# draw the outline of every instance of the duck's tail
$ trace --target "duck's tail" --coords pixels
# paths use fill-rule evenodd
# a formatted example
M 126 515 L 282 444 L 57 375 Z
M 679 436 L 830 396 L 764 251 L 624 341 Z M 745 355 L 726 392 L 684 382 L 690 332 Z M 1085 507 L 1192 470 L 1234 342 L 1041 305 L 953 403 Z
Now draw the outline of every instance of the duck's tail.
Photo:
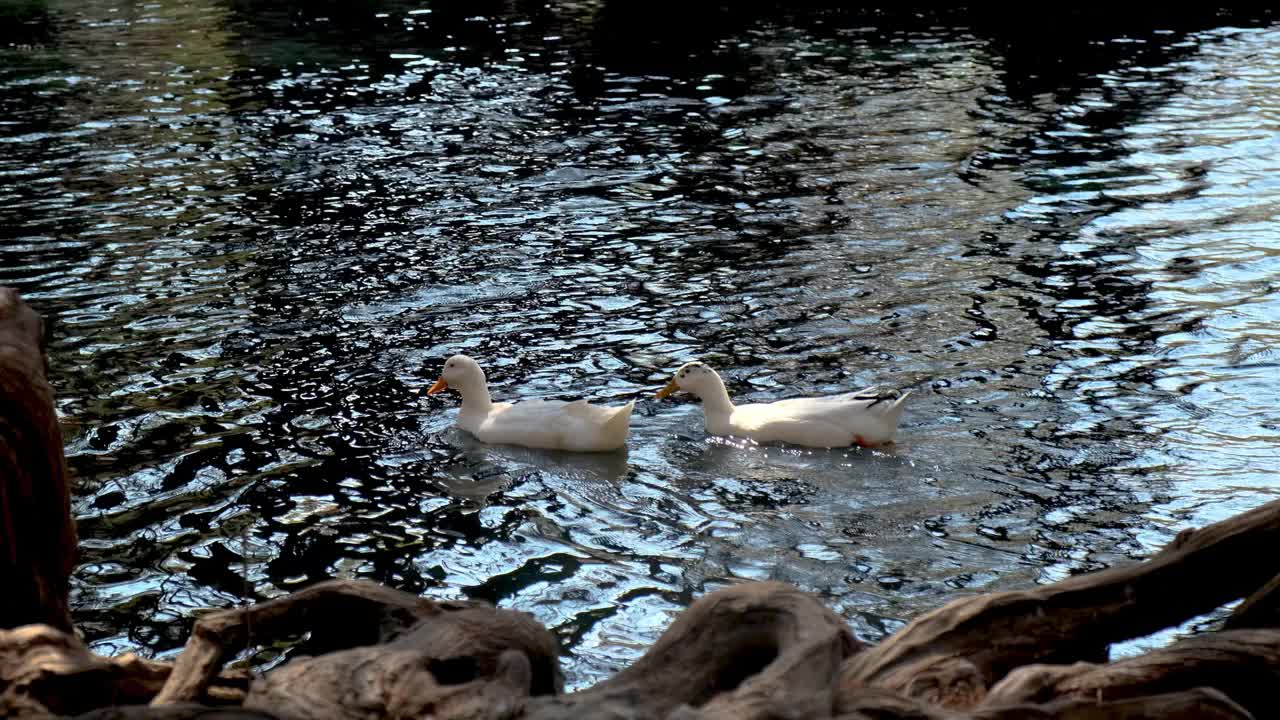
M 902 406 L 904 402 L 912 393 L 911 389 L 886 388 L 879 386 L 872 386 L 853 395 L 855 399 L 866 401 L 866 410 L 885 415 L 898 414 L 902 413 Z
M 889 414 L 895 426 L 898 422 L 905 408 L 905 402 L 912 393 L 912 390 L 908 389 L 904 391 L 898 391 L 899 395 L 892 403 L 889 408 Z
M 612 436 L 617 436 L 625 438 L 629 430 L 629 421 L 635 404 L 635 400 L 631 400 L 626 405 L 616 408 L 614 413 L 605 423 L 605 428 L 607 433 Z
M 882 391 L 871 409 L 878 417 L 881 428 L 885 435 L 884 444 L 892 443 L 896 437 L 899 423 L 905 408 L 905 401 L 911 394 L 911 390 L 890 389 L 892 390 Z

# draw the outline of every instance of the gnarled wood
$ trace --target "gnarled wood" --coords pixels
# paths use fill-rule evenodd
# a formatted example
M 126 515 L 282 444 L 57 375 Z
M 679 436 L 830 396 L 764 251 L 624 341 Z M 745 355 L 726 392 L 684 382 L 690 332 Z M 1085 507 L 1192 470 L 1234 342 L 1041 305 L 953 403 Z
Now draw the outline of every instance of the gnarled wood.
M 505 717 L 521 707 L 529 694 L 554 694 L 563 687 L 557 661 L 558 647 L 554 637 L 533 619 L 521 613 L 488 607 L 474 607 L 428 616 L 386 645 L 359 647 L 290 662 L 253 685 L 245 705 L 293 718 L 470 717 Z
M 530 701 L 525 717 L 543 719 L 567 717 L 662 718 L 683 705 L 706 710 L 707 717 L 725 717 L 737 710 L 751 717 L 767 717 L 768 711 L 795 702 L 801 707 L 830 708 L 830 686 L 837 670 L 836 662 L 861 648 L 841 619 L 809 594 L 780 583 L 758 582 L 722 588 L 694 602 L 635 664 L 591 688 L 561 698 L 536 698 Z M 790 694 L 793 680 L 796 692 L 817 694 L 817 703 Z
M 471 658 L 440 659 L 417 649 L 373 646 L 352 649 L 292 662 L 254 685 L 245 707 L 272 712 L 284 718 L 307 720 L 315 718 L 374 720 L 382 718 L 503 718 L 518 715 L 531 691 L 533 674 L 527 653 L 508 649 L 492 660 L 490 670 L 481 672 Z
M 1263 554 L 1245 550 L 1274 539 L 1280 502 L 1194 533 L 1180 535 L 1177 544 L 1138 566 L 1072 579 L 1024 593 L 1005 593 L 962 601 L 933 612 L 876 648 L 861 650 L 842 620 L 810 595 L 778 583 L 749 583 L 718 590 L 692 604 L 636 664 L 591 688 L 568 696 L 538 695 L 559 689 L 554 639 L 527 616 L 472 603 L 436 603 L 361 582 L 331 582 L 251 608 L 223 611 L 202 618 L 167 687 L 189 700 L 220 666 L 223 653 L 251 641 L 249 632 L 274 639 L 310 630 L 325 654 L 291 661 L 255 683 L 244 705 L 290 717 L 344 718 L 419 717 L 472 719 L 590 717 L 701 720 L 840 716 L 937 720 L 1039 718 L 1250 717 L 1245 708 L 1268 711 L 1266 694 L 1280 667 L 1280 630 L 1239 630 L 1189 638 L 1172 647 L 1109 665 L 1037 666 L 1011 674 L 988 694 L 994 668 L 1012 668 L 1027 658 L 1067 657 L 1138 629 L 1116 625 L 1116 618 L 1150 610 L 1161 619 L 1139 621 L 1153 629 L 1201 610 L 1207 593 L 1197 590 L 1170 611 L 1170 587 L 1195 585 L 1199 575 L 1235 571 L 1230 567 L 1204 568 L 1240 552 L 1256 560 Z M 888 660 L 887 683 L 867 684 L 854 671 Z M 1213 591 L 1225 599 L 1248 590 L 1240 579 L 1234 589 Z M 1062 637 L 1072 628 L 1085 637 Z
M 68 581 L 76 558 L 76 538 L 71 516 L 62 442 L 51 389 L 47 381 L 41 318 L 10 288 L 0 288 L 0 589 L 0 629 L 41 622 L 69 632 L 71 626 L 68 603 Z
M 838 638 L 819 638 L 812 642 L 789 648 L 761 672 L 745 680 L 734 690 L 717 695 L 698 710 L 685 706 L 669 716 L 671 720 L 770 720 L 782 718 L 820 718 L 829 716 L 833 705 L 833 685 L 846 650 Z
M 1070 665 L 1031 665 L 1014 670 L 991 690 L 986 704 L 1042 702 L 1063 697 L 1106 699 L 1128 699 L 1201 687 L 1211 687 L 1222 692 L 1257 717 L 1280 717 L 1280 697 L 1275 693 L 1280 684 L 1280 629 L 1248 629 L 1208 633 L 1183 639 L 1167 647 L 1105 665 L 1078 663 Z
M 1186 639 L 1168 648 L 1108 665 L 1036 665 L 1009 673 L 990 693 L 986 691 L 991 662 L 1012 663 L 1030 655 L 1053 656 L 1054 632 L 1014 640 L 1003 634 L 1068 621 L 1094 634 L 1084 648 L 1107 637 L 1081 618 L 1092 606 L 1064 602 L 1082 597 L 1098 602 L 1096 624 L 1110 628 L 1108 613 L 1133 611 L 1114 606 L 1117 571 L 1107 571 L 1099 590 L 1077 578 L 1033 591 L 1039 602 L 999 602 L 1005 594 L 959 603 L 974 611 L 967 621 L 988 630 L 984 643 L 966 647 L 944 632 L 914 677 L 903 675 L 904 688 L 848 681 L 850 668 L 892 646 L 862 650 L 841 619 L 808 594 L 778 583 L 749 583 L 719 590 L 692 604 L 636 664 L 592 688 L 567 696 L 546 695 L 561 688 L 554 638 L 528 616 L 475 603 L 438 603 L 355 580 L 326 583 L 255 607 L 215 612 L 201 619 L 164 692 L 197 699 L 227 653 L 262 636 L 274 640 L 311 631 L 317 656 L 296 659 L 255 682 L 237 713 L 259 711 L 283 718 L 423 718 L 483 720 L 575 717 L 734 720 L 828 717 L 935 720 L 1011 720 L 1015 718 L 1243 718 L 1275 715 L 1268 693 L 1280 674 L 1280 629 L 1227 630 Z M 1128 571 L 1132 604 L 1161 604 L 1169 598 L 1142 594 L 1149 584 L 1144 571 L 1173 572 L 1160 561 L 1171 553 L 1213 553 L 1216 541 L 1248 545 L 1236 531 L 1264 538 L 1273 532 L 1272 506 L 1196 534 L 1180 535 L 1180 546 Z M 134 686 L 109 675 L 93 696 L 87 671 L 56 695 L 88 703 L 146 699 L 164 674 L 125 658 Z M 39 683 L 1 675 L 0 695 L 12 713 L 45 711 Z M 151 708 L 121 708 L 122 718 L 204 717 L 202 708 L 168 703 L 162 691 Z M 31 676 L 43 663 L 28 657 L 12 662 Z M 67 636 L 45 627 L 48 643 L 68 645 Z M 1013 658 L 990 658 L 991 647 L 1014 649 Z M 1255 595 L 1259 604 L 1270 598 L 1269 588 Z
M 1247 711 L 1222 693 L 1211 688 L 1196 688 L 1184 691 L 1124 699 L 1063 698 L 1039 704 L 1020 703 L 985 706 L 968 711 L 954 710 L 940 707 L 887 690 L 875 688 L 861 688 L 856 697 L 843 699 L 839 703 L 843 708 L 836 720 L 1256 720 Z
M 1016 667 L 1033 663 L 1062 663 L 1095 658 L 1109 643 L 1145 635 L 1213 609 L 1260 587 L 1280 570 L 1280 500 L 1195 531 L 1184 531 L 1167 547 L 1143 563 L 1075 577 L 1032 590 L 998 593 L 955 601 L 917 619 L 879 645 L 850 659 L 842 672 L 841 685 L 853 688 L 867 685 L 888 688 L 948 707 L 969 708 L 981 701 L 989 687 Z
M 160 706 L 138 705 L 127 705 L 103 708 L 91 712 L 76 716 L 75 720 L 279 720 L 278 716 L 263 711 L 240 708 L 213 707 L 191 704 L 176 704 Z
M 1276 575 L 1272 580 L 1245 600 L 1233 611 L 1224 624 L 1224 629 L 1259 628 L 1280 628 L 1280 575 Z
M 336 650 L 388 642 L 435 653 L 434 657 L 447 658 L 457 653 L 478 651 L 494 666 L 499 653 L 506 649 L 529 650 L 537 670 L 538 689 L 559 690 L 561 680 L 554 659 L 557 653 L 554 640 L 541 626 L 514 620 L 524 615 L 483 607 L 477 603 L 438 602 L 406 594 L 370 582 L 340 580 L 321 583 L 294 594 L 249 607 L 214 612 L 198 620 L 169 680 L 152 704 L 189 702 L 195 699 L 222 665 L 224 655 L 244 647 L 250 640 L 250 632 L 274 639 L 312 632 L 312 647 Z M 476 616 L 471 611 L 505 614 L 511 634 L 503 637 L 468 634 L 468 623 Z M 450 623 L 429 623 L 445 614 L 456 615 Z
M 11 630 L 0 630 L 0 717 L 56 713 L 75 714 L 106 705 L 147 702 L 158 692 L 170 673 L 171 665 L 142 659 L 131 653 L 114 658 L 104 658 L 94 654 L 76 637 L 47 625 L 29 625 Z M 244 698 L 249 685 L 249 676 L 241 671 L 219 675 L 204 701 L 239 704 Z
M 195 701 L 222 666 L 224 656 L 244 648 L 253 636 L 274 639 L 295 637 L 312 629 L 314 641 L 320 646 L 335 649 L 378 643 L 405 629 L 422 618 L 440 611 L 438 603 L 367 582 L 337 580 L 317 584 L 296 593 L 252 606 L 212 612 L 198 619 L 168 681 L 152 703 L 165 704 Z

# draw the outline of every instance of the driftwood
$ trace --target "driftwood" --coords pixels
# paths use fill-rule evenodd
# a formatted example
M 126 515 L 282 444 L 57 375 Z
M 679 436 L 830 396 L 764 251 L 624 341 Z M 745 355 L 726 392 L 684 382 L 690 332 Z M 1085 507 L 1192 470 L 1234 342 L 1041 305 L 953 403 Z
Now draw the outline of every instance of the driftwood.
M 1027 591 L 1005 592 L 958 600 L 917 619 L 880 645 L 858 655 L 846 665 L 840 681 L 843 692 L 854 693 L 862 686 L 885 687 L 947 707 L 969 708 L 983 700 L 989 688 L 1016 667 L 1034 663 L 1065 663 L 1098 659 L 1110 643 L 1143 636 L 1199 615 L 1255 590 L 1273 578 L 1280 567 L 1280 502 L 1275 502 L 1196 531 L 1182 531 L 1172 543 L 1144 563 L 1074 577 Z
M 281 720 L 278 716 L 265 712 L 239 708 L 213 707 L 191 704 L 177 704 L 157 707 L 145 705 L 114 706 L 100 709 L 77 716 L 77 720 Z
M 1225 629 L 1244 628 L 1280 628 L 1280 575 L 1276 575 L 1269 583 L 1241 603 L 1233 612 L 1224 625 Z
M 1227 630 L 1184 638 L 1165 648 L 1109 664 L 1075 663 L 1068 665 L 1029 665 L 1014 670 L 992 689 L 987 699 L 989 703 L 1012 702 L 1035 702 L 1068 696 L 1111 700 L 1139 698 L 1183 687 L 1208 686 L 1223 691 L 1256 717 L 1274 717 L 1280 703 L 1273 690 L 1280 684 L 1280 617 L 1276 614 L 1274 604 L 1279 583 L 1275 579 L 1239 606 L 1225 624 Z
M 476 633 L 445 651 L 417 636 L 446 635 L 452 618 L 481 608 L 451 608 L 361 583 L 335 583 L 259 606 L 258 631 L 275 636 L 267 618 L 290 618 L 280 626 L 296 634 L 307 617 L 323 628 L 330 614 L 362 615 L 382 631 L 358 630 L 359 647 L 292 662 L 255 683 L 244 705 L 296 717 L 411 717 L 524 718 L 577 717 L 735 719 L 791 717 L 906 718 L 1262 717 L 1270 715 L 1269 682 L 1280 673 L 1280 631 L 1264 628 L 1236 629 L 1192 637 L 1146 655 L 1110 664 L 1080 662 L 1100 658 L 1110 643 L 1168 627 L 1250 592 L 1274 577 L 1280 557 L 1268 561 L 1280 530 L 1279 501 L 1195 532 L 1186 532 L 1146 562 L 1073 578 L 1037 589 L 964 598 L 925 615 L 876 647 L 863 647 L 850 636 L 843 622 L 810 595 L 776 583 L 749 583 L 716 591 L 694 603 L 635 665 L 588 689 L 564 697 L 533 692 L 531 666 L 539 643 L 516 640 L 504 621 L 478 624 Z M 255 610 L 229 610 L 202 620 L 178 667 L 196 657 L 202 678 L 218 670 L 218 636 L 238 648 L 243 634 L 207 631 Z M 1240 617 L 1270 618 L 1269 613 L 1241 609 L 1268 607 L 1275 593 L 1269 584 L 1236 613 Z M 193 692 L 169 695 L 167 687 L 156 702 L 194 699 Z M 402 614 L 390 633 L 374 620 Z M 364 610 L 344 609 L 353 597 Z M 170 684 L 182 684 L 182 672 L 175 671 Z
M 200 619 L 166 686 L 154 699 L 156 705 L 197 700 L 227 651 L 242 648 L 248 626 L 273 639 L 310 630 L 324 633 L 323 643 L 333 652 L 292 661 L 253 684 L 244 706 L 290 717 L 378 718 L 383 717 L 563 717 L 608 711 L 634 717 L 664 717 L 679 707 L 705 705 L 702 716 L 731 718 L 777 717 L 779 708 L 811 707 L 814 713 L 830 712 L 831 692 L 841 661 L 859 647 L 841 619 L 809 595 L 779 583 L 756 583 L 728 588 L 705 596 L 684 613 L 640 661 L 609 680 L 574 695 L 555 697 L 562 689 L 554 637 L 524 614 L 473 604 L 437 603 L 363 582 L 333 581 L 258 606 L 215 613 Z M 333 649 L 345 640 L 354 647 Z
M 530 617 L 473 603 L 437 603 L 362 582 L 335 581 L 253 607 L 216 612 L 201 619 L 167 683 L 148 709 L 134 708 L 128 717 L 165 717 L 167 703 L 201 699 L 227 653 L 241 649 L 254 636 L 275 639 L 311 631 L 318 655 L 295 659 L 253 682 L 241 708 L 288 718 L 671 718 L 682 720 L 777 718 L 915 718 L 926 720 L 1041 718 L 1259 718 L 1276 714 L 1268 691 L 1280 673 L 1280 630 L 1270 628 L 1279 558 L 1270 552 L 1280 531 L 1279 501 L 1179 537 L 1146 562 L 1070 579 L 1036 589 L 964 598 L 925 615 L 877 646 L 865 647 L 852 638 L 843 621 L 806 593 L 775 583 L 748 583 L 716 591 L 695 602 L 635 664 L 606 681 L 571 695 L 561 695 L 554 642 Z M 1232 629 L 1188 637 L 1166 648 L 1113 663 L 1099 663 L 1108 644 L 1181 622 L 1257 589 L 1229 620 Z
M 110 705 L 147 702 L 158 693 L 170 674 L 171 665 L 141 658 L 131 652 L 111 659 L 95 655 L 76 637 L 47 625 L 29 625 L 13 630 L 0 630 L 0 717 L 48 712 L 75 714 Z M 218 675 L 201 699 L 206 702 L 238 705 L 244 701 L 251 677 L 247 672 L 223 672 Z
M 1212 688 L 1199 687 L 1189 690 L 1117 700 L 1069 697 L 1040 703 L 1006 703 L 964 711 L 955 711 L 904 696 L 889 690 L 866 688 L 856 697 L 847 700 L 837 720 L 1156 720 L 1253 720 L 1253 716 L 1223 693 Z
M 50 387 L 46 379 L 46 362 L 43 352 L 43 326 L 41 318 L 11 289 L 0 287 L 0 589 L 0 629 L 31 623 L 44 623 L 69 632 L 68 581 L 76 558 L 76 540 L 69 508 L 69 494 L 61 436 Z
M 261 605 L 213 613 L 199 620 L 167 683 L 152 701 L 156 705 L 198 700 L 219 669 L 225 652 L 245 646 L 250 630 L 261 635 L 283 638 L 311 630 L 314 640 L 333 651 L 293 661 L 254 684 L 244 705 L 294 717 L 419 717 L 475 701 L 474 694 L 496 706 L 503 697 L 525 697 L 532 692 L 551 693 L 562 689 L 555 637 L 528 616 L 475 603 L 434 602 L 369 583 L 334 580 Z M 497 682 L 497 691 L 486 687 Z
M 0 619 L 7 623 L 44 622 L 0 632 L 0 715 L 18 717 L 57 714 L 100 720 L 254 720 L 414 718 L 485 720 L 576 718 L 711 720 L 806 718 L 950 720 L 1211 718 L 1237 720 L 1280 716 L 1271 692 L 1280 674 L 1280 501 L 1180 536 L 1149 560 L 1026 590 L 963 598 L 922 616 L 874 647 L 854 640 L 843 620 L 810 595 L 778 583 L 747 583 L 717 590 L 694 602 L 634 665 L 588 689 L 564 695 L 554 636 L 527 615 L 478 603 L 432 601 L 361 581 L 331 581 L 253 606 L 211 612 L 198 619 L 189 642 L 174 665 L 125 656 L 98 658 L 68 632 L 66 587 L 74 549 L 61 447 L 41 353 L 39 319 L 10 291 L 0 290 L 0 526 L 5 544 L 0 549 Z M 1137 657 L 1106 662 L 1110 644 L 1170 627 L 1248 595 L 1218 631 L 1193 635 Z M 261 676 L 223 670 L 226 659 L 249 646 L 309 635 L 285 664 Z
M 1274 690 L 1280 685 L 1280 630 L 1233 630 L 1186 638 L 1166 648 L 1110 664 L 1032 665 L 1017 669 L 992 689 L 987 702 L 1036 702 L 1067 696 L 1100 699 L 1127 699 L 1195 686 L 1213 687 L 1225 693 L 1257 717 L 1273 717 L 1280 704 Z
M 528 704 L 526 718 L 596 717 L 639 718 L 666 717 L 675 710 L 680 718 L 711 718 L 822 717 L 831 710 L 831 692 L 841 659 L 860 649 L 842 620 L 812 596 L 780 583 L 749 583 L 715 591 L 691 605 L 635 664 L 591 688 L 564 697 L 539 699 Z M 701 715 L 690 709 L 700 706 Z

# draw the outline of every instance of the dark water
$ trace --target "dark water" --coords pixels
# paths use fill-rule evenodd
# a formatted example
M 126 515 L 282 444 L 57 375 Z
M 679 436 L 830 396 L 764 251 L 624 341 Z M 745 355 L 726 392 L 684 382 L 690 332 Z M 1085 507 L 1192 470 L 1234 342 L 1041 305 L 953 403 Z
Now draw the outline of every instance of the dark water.
M 73 598 L 78 621 L 98 650 L 172 653 L 186 637 L 193 612 L 276 595 L 331 576 L 368 577 L 425 595 L 479 597 L 531 612 L 562 636 L 571 683 L 584 685 L 633 659 L 692 598 L 736 579 L 778 578 L 823 594 L 868 640 L 959 594 L 1028 586 L 1147 555 L 1182 528 L 1221 518 L 1276 497 L 1280 451 L 1280 29 L 1269 16 L 1187 12 L 1162 21 L 1085 16 L 1046 18 L 1052 32 L 1005 27 L 986 15 L 740 9 L 732 13 L 670 5 L 491 3 L 374 4 L 94 0 L 8 3 L 0 69 L 0 283 L 17 286 L 53 323 L 51 358 L 74 479 L 82 552 Z M 697 405 L 650 398 L 677 365 L 696 357 L 720 366 L 736 396 L 763 400 L 885 383 L 917 386 L 896 448 L 886 453 L 743 447 L 704 438 Z M 462 350 L 484 361 L 498 397 L 639 398 L 629 455 L 577 456 L 481 446 L 449 429 L 457 397 L 423 396 L 445 355 Z

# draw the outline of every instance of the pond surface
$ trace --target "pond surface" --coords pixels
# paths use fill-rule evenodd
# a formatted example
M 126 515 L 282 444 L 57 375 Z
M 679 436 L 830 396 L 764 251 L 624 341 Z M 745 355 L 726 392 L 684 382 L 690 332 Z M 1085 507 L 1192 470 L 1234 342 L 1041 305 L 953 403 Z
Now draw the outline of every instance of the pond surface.
M 1280 467 L 1280 31 L 1271 16 L 1182 11 L 1164 24 L 1064 15 L 1041 37 L 979 13 L 717 11 L 616 3 L 307 3 L 54 0 L 19 4 L 0 39 L 0 283 L 15 286 L 52 321 L 50 356 L 72 471 L 82 552 L 72 597 L 77 621 L 99 652 L 176 653 L 196 612 L 277 595 L 329 577 L 366 577 L 429 596 L 482 598 L 532 613 L 562 637 L 571 685 L 585 685 L 630 662 L 692 598 L 739 579 L 780 579 L 819 593 L 871 641 L 954 596 L 1033 585 L 1148 555 L 1178 532 L 1275 499 Z M 821 451 L 743 446 L 705 437 L 697 404 L 651 397 L 679 364 L 698 357 L 720 368 L 736 397 L 764 400 L 890 384 L 916 388 L 894 449 Z M 450 428 L 458 397 L 424 395 L 446 355 L 463 351 L 484 362 L 497 398 L 638 399 L 629 453 L 584 456 L 482 446 Z

